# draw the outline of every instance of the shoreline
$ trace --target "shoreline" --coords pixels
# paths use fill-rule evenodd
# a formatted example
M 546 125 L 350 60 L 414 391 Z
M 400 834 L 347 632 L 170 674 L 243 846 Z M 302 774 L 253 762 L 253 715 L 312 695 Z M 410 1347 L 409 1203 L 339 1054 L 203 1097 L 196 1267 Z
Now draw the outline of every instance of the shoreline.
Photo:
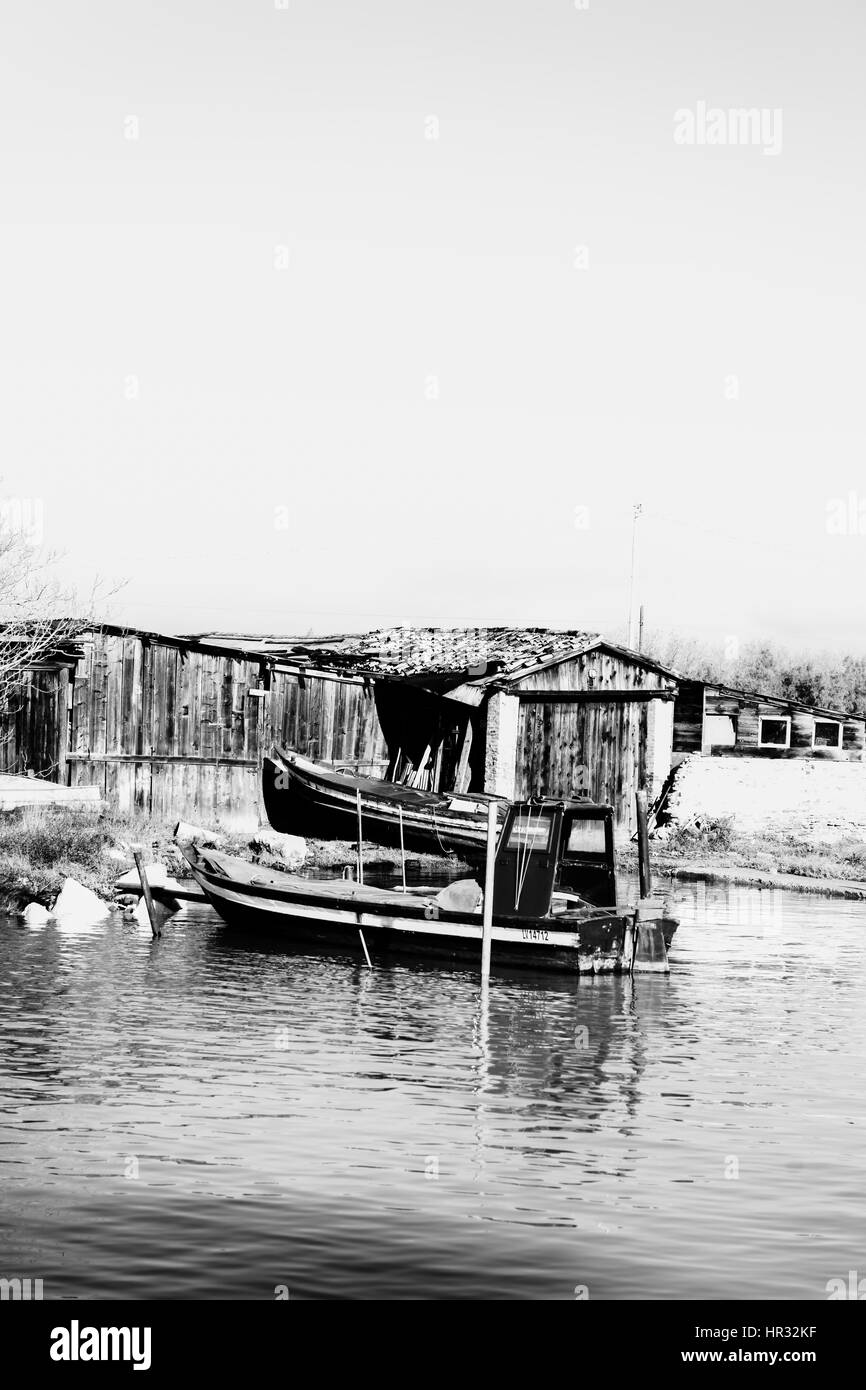
M 719 865 L 677 865 L 657 864 L 652 869 L 657 878 L 665 877 L 673 880 L 703 882 L 773 890 L 780 889 L 800 893 L 858 901 L 866 901 L 866 882 L 832 878 L 821 878 L 735 866 L 727 867 Z
M 50 908 L 68 877 L 79 882 L 109 906 L 117 908 L 116 882 L 133 868 L 132 848 L 137 844 L 144 848 L 146 862 L 163 865 L 170 877 L 186 877 L 186 866 L 171 826 L 149 820 L 129 821 L 101 813 L 90 815 L 78 809 L 0 815 L 0 914 L 19 915 L 30 902 Z M 866 902 L 865 852 L 858 847 L 853 862 L 829 848 L 820 856 L 816 846 L 789 841 L 772 845 L 768 837 L 758 843 L 709 844 L 699 838 L 697 842 L 651 847 L 651 865 L 656 883 L 701 882 L 766 890 L 777 890 Z M 274 833 L 263 827 L 259 831 L 242 835 L 216 830 L 207 837 L 223 851 L 273 869 L 334 870 L 356 862 L 357 848 L 355 842 L 307 840 L 304 860 L 293 866 L 273 849 Z M 413 852 L 407 856 L 407 870 L 415 881 L 426 873 L 473 874 L 470 867 L 457 858 Z M 391 849 L 372 845 L 365 847 L 365 867 L 374 872 L 399 872 L 399 854 Z M 631 874 L 637 869 L 637 849 L 630 843 L 618 849 L 618 869 Z M 801 864 L 813 872 L 797 872 Z
M 756 888 L 762 890 L 779 890 L 858 901 L 866 901 L 866 880 L 849 878 L 831 873 L 824 875 L 802 873 L 737 863 L 735 855 L 706 858 L 699 856 L 654 854 L 650 843 L 650 857 L 653 876 L 657 881 L 663 879 L 685 882 L 698 882 Z M 620 865 L 631 870 L 637 870 L 637 852 L 630 847 L 620 853 Z

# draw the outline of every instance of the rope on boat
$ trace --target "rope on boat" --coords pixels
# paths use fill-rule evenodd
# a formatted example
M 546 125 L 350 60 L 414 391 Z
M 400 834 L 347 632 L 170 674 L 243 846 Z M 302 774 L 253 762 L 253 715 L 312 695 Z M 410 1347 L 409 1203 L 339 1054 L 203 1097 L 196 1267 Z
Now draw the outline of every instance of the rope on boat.
M 435 806 L 432 810 L 432 814 L 433 826 L 436 833 L 437 839 L 443 854 L 446 856 L 449 852 L 446 848 L 442 840 L 436 820 Z
M 519 901 L 526 878 L 534 845 L 531 835 L 532 828 L 531 819 L 531 810 L 527 807 L 527 814 L 526 829 L 523 846 L 518 843 L 518 856 L 517 871 L 515 881 L 515 911 L 519 906 Z M 541 826 L 543 813 L 540 808 L 535 828 L 536 832 Z M 518 826 L 518 834 L 522 832 L 523 827 L 522 814 L 521 810 Z

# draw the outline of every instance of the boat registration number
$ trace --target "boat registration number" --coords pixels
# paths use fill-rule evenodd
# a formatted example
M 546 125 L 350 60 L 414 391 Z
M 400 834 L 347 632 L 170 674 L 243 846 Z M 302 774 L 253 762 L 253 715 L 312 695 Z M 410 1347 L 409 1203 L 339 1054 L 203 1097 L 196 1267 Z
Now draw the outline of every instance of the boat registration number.
M 547 942 L 549 939 L 549 934 L 547 930 L 539 929 L 532 929 L 526 928 L 522 929 L 522 939 L 530 941 L 536 941 Z

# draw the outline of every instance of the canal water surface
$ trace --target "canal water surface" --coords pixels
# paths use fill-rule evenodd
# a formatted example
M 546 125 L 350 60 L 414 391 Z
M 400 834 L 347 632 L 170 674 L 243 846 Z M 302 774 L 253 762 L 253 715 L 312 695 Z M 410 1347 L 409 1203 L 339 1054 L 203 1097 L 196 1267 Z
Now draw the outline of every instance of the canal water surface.
M 241 945 L 205 908 L 186 908 L 156 944 L 123 920 L 62 930 L 0 920 L 0 1277 L 42 1278 L 45 1298 L 480 1298 L 826 1298 L 829 1280 L 866 1274 L 866 905 L 788 894 L 688 885 L 677 890 L 678 930 L 669 977 L 560 979 L 494 975 L 485 1008 L 474 971 L 404 965 L 364 966 L 361 953 L 292 955 L 259 940 Z

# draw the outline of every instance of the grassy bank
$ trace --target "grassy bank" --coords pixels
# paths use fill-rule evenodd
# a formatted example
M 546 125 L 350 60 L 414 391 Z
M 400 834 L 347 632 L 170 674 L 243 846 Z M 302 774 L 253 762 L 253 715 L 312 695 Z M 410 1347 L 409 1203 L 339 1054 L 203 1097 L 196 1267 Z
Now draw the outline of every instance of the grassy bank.
M 804 832 L 768 830 L 759 835 L 738 833 L 732 818 L 705 819 L 700 825 L 676 828 L 663 838 L 651 841 L 652 863 L 662 871 L 666 868 L 697 865 L 728 869 L 744 869 L 785 876 L 858 882 L 866 882 L 866 842 L 850 834 L 820 841 L 808 837 Z M 624 866 L 637 862 L 636 848 L 630 844 L 621 856 Z
M 0 814 L 0 913 L 19 913 L 30 901 L 51 908 L 67 877 L 74 878 L 108 902 L 113 902 L 116 879 L 134 866 L 133 847 L 141 847 L 146 862 L 163 864 L 173 876 L 184 876 L 189 870 L 173 838 L 173 826 L 147 819 L 127 819 L 84 807 L 30 809 Z M 213 839 L 227 853 L 259 863 L 265 867 L 286 868 L 282 860 L 255 843 L 255 834 L 238 835 L 216 830 Z M 305 868 L 336 868 L 356 861 L 356 847 L 351 841 L 308 841 Z M 459 861 L 413 853 L 406 858 L 414 873 L 459 867 Z M 398 870 L 399 858 L 391 851 L 371 846 L 365 851 L 365 867 Z

